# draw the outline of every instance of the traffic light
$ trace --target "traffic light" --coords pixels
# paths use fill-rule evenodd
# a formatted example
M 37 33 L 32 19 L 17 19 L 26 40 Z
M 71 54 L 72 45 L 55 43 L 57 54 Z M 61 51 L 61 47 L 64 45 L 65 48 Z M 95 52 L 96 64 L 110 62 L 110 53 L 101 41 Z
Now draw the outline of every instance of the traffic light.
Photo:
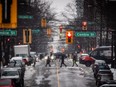
M 8 37 L 7 42 L 10 42 L 10 38 L 9 39 Z
M 87 23 L 88 22 L 84 21 L 82 23 L 82 30 L 87 30 Z
M 16 28 L 17 26 L 17 0 L 0 0 L 1 1 L 0 4 L 0 28 Z
M 60 33 L 62 33 L 62 29 L 63 29 L 62 25 L 60 25 L 59 28 Z
M 78 46 L 76 47 L 80 49 L 80 45 L 76 45 Z
M 31 44 L 32 42 L 32 30 L 30 29 L 28 29 L 29 33 L 29 39 L 28 43 Z
M 11 45 L 9 44 L 11 44 L 11 37 L 10 39 L 9 37 L 5 39 L 5 44 Z
M 42 28 L 46 28 L 47 24 L 46 26 L 46 20 L 47 19 L 43 18 L 41 20 L 41 26 Z
M 32 30 L 30 29 L 23 29 L 23 43 L 26 44 L 31 44 L 32 42 Z
M 48 37 L 50 37 L 52 32 L 51 28 L 49 28 L 48 27 L 47 32 Z
M 75 32 L 71 31 L 66 31 L 66 43 L 68 44 L 72 44 L 73 42 L 73 36 L 74 34 L 73 33 Z

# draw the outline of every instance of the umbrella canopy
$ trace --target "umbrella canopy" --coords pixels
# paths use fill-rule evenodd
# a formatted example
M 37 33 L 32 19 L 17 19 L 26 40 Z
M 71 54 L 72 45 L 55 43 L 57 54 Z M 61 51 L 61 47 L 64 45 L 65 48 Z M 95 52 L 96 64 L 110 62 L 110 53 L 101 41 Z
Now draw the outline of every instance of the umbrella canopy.
M 66 55 L 65 54 L 61 52 L 58 52 L 53 54 L 57 57 L 55 58 L 61 58 L 61 56 L 65 56 L 66 59 Z

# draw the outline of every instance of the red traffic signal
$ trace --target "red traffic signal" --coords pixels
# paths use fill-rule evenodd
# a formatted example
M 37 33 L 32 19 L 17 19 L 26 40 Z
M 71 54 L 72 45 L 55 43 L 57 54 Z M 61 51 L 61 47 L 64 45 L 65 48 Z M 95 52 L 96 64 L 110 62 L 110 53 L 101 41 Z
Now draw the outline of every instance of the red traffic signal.
M 60 33 L 62 33 L 62 29 L 63 29 L 62 25 L 59 26 Z
M 72 44 L 73 42 L 73 31 L 66 31 L 66 43 L 68 44 Z
M 10 42 L 10 38 L 9 39 L 8 37 L 7 42 Z
M 87 22 L 85 21 L 83 22 L 82 23 L 83 26 L 87 26 Z
M 88 22 L 84 21 L 82 23 L 82 30 L 87 30 L 87 23 Z
M 67 34 L 68 37 L 71 37 L 72 35 L 73 34 L 69 31 Z

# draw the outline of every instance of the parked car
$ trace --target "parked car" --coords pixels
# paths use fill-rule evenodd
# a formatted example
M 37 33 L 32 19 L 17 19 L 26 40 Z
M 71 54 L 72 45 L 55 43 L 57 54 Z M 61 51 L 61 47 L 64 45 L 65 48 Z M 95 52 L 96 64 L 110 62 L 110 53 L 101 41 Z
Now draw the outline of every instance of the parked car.
M 92 69 L 94 73 L 94 69 L 97 69 L 95 68 L 101 64 L 105 64 L 107 63 L 103 60 L 95 60 L 95 61 L 92 65 Z
M 25 84 L 24 83 L 22 80 L 21 74 L 19 70 L 15 68 L 3 68 L 1 71 L 1 79 L 12 79 L 15 84 L 16 87 L 21 87 Z
M 99 71 L 100 70 L 110 70 L 109 66 L 106 64 L 101 65 L 103 64 L 100 65 L 95 68 L 97 69 L 94 69 L 94 75 L 95 79 L 97 75 Z
M 110 81 L 106 82 L 107 83 L 100 86 L 101 87 L 116 87 L 116 81 L 114 80 L 108 80 Z
M 99 70 L 110 70 L 110 66 L 109 68 L 108 64 L 104 63 L 106 62 L 102 60 L 100 62 L 100 59 L 98 63 L 98 61 L 96 62 L 92 65 L 92 69 L 94 74 L 95 79 L 97 75 L 97 74 Z
M 96 81 L 96 83 L 97 87 L 98 87 L 103 84 L 107 83 L 108 81 L 113 80 L 113 72 L 112 74 L 111 70 L 99 70 L 97 74 Z
M 116 84 L 116 80 L 110 80 L 106 82 L 108 83 L 106 84 Z
M 116 87 L 116 84 L 104 84 L 99 87 Z
M 20 60 L 10 60 L 10 62 L 9 62 L 7 67 L 14 68 L 18 69 L 20 71 L 22 79 L 23 77 L 24 79 L 25 69 L 26 71 L 25 64 L 24 66 Z
M 104 60 L 107 63 L 109 64 L 112 63 L 112 59 L 114 59 L 114 54 L 115 54 L 114 51 L 112 52 L 112 50 L 114 50 L 114 49 L 112 49 L 113 47 L 112 46 L 100 46 L 98 47 L 89 53 L 89 57 L 91 57 L 94 58 L 95 60 Z M 113 57 L 113 58 L 112 58 Z
M 16 87 L 14 83 L 11 79 L 0 79 L 0 87 Z

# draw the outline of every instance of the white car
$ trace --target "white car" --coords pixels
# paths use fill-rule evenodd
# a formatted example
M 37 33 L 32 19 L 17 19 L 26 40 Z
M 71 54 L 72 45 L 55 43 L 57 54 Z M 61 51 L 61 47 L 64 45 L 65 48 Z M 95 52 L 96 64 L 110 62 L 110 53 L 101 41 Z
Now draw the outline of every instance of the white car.
M 1 74 L 1 78 L 4 79 L 8 78 L 7 79 L 9 78 L 12 79 L 16 79 L 20 78 L 20 71 L 19 73 L 18 69 L 14 68 L 3 68 Z
M 19 56 L 21 57 L 13 57 L 9 60 L 11 61 L 15 60 L 16 61 L 21 61 L 24 65 L 25 63 L 25 62 L 23 58 L 24 57 Z
M 25 63 L 22 57 L 12 57 L 10 60 L 9 65 L 8 63 L 8 67 L 15 67 L 19 69 L 20 70 L 21 68 L 21 72 L 24 77 L 25 69 L 26 71 L 25 67 Z
M 3 68 L 1 71 L 1 79 L 12 79 L 15 83 L 17 85 L 21 87 L 22 87 L 23 81 L 21 77 L 21 74 L 19 70 L 17 69 L 19 68 L 11 68 L 7 67 L 9 68 Z

